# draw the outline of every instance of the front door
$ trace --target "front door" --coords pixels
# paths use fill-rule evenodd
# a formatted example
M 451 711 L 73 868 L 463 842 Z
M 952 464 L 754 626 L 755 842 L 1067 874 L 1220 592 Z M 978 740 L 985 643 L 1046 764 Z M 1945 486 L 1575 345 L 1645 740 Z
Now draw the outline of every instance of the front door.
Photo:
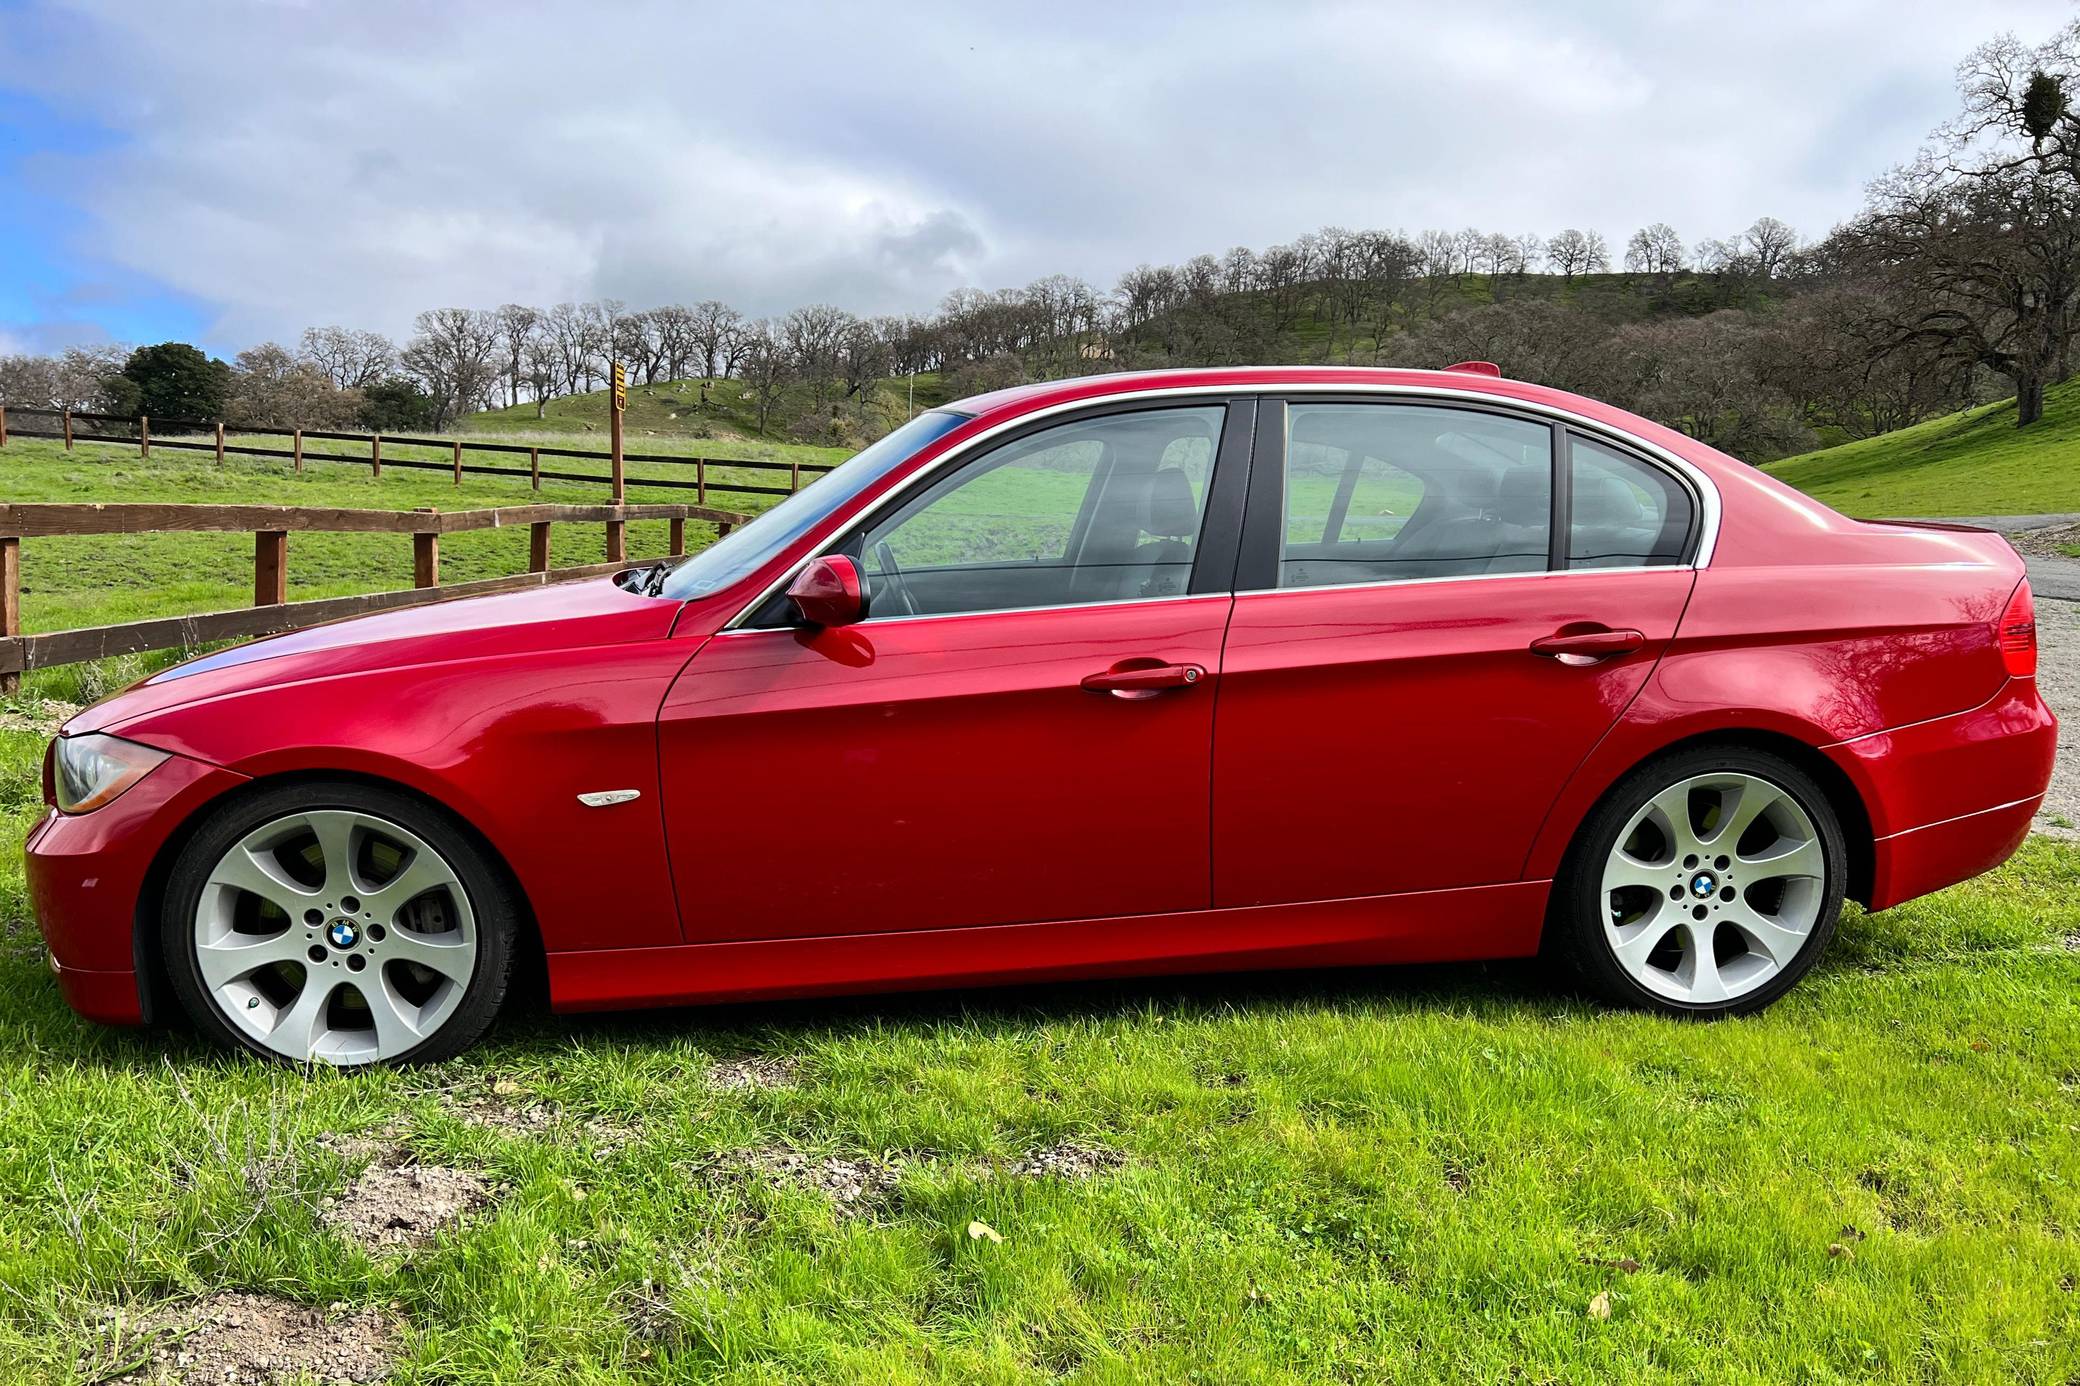
M 1676 626 L 1693 584 L 1686 557 L 1696 505 L 1685 484 L 1656 465 L 1536 419 L 1437 404 L 1323 401 L 1264 407 L 1237 597 L 1224 658 L 1214 766 L 1215 905 L 1230 906 L 1345 898 L 1515 881 L 1546 813 L 1570 775 L 1639 690 Z M 1555 488 L 1555 453 L 1568 461 Z
M 779 610 L 710 639 L 670 692 L 659 721 L 667 836 L 688 941 L 820 936 L 1202 910 L 1210 902 L 1209 763 L 1221 643 L 1231 603 L 1235 526 L 1208 518 L 1223 430 L 1246 466 L 1251 405 L 1215 402 L 1107 413 L 1027 430 L 919 485 L 839 541 L 866 571 L 869 618 L 847 628 L 799 629 Z

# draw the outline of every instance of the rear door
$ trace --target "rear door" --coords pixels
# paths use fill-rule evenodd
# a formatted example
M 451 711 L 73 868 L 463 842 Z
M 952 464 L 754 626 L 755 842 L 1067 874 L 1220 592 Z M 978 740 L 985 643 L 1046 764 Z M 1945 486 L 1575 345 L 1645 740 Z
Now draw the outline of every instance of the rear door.
M 869 619 L 840 629 L 796 629 L 779 606 L 709 640 L 670 692 L 659 721 L 667 836 L 688 937 L 694 941 L 869 933 L 1203 910 L 1210 900 L 1209 785 L 1215 686 L 1228 609 L 1255 401 L 1205 400 L 1097 411 L 1020 430 L 917 487 L 838 542 L 866 571 Z
M 1224 660 L 1214 754 L 1214 905 L 1223 907 L 1365 896 L 1517 880 L 1542 819 L 1568 777 L 1635 695 L 1674 632 L 1695 576 L 1687 565 L 1699 504 L 1688 483 L 1654 463 L 1546 421 L 1474 406 L 1379 399 L 1269 401 L 1261 408 L 1249 508 Z

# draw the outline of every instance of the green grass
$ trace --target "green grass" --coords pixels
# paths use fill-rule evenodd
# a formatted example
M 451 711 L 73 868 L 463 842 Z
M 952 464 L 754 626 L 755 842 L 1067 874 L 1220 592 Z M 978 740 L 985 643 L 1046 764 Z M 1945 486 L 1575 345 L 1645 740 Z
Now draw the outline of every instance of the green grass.
M 1877 917 L 1852 917 L 1818 973 L 1764 1017 L 1706 1026 L 1602 1012 L 1550 994 L 1518 967 L 1432 968 L 1118 984 L 566 1020 L 521 1015 L 465 1059 L 411 1073 L 293 1075 L 218 1054 L 186 1034 L 102 1031 L 70 1016 L 41 966 L 14 847 L 35 815 L 36 737 L 0 732 L 0 1380 L 86 1382 L 126 1351 L 109 1325 L 169 1299 L 238 1286 L 307 1302 L 388 1305 L 408 1326 L 398 1382 L 1586 1380 L 2066 1380 L 2080 1365 L 2080 951 L 2080 851 L 2037 840 L 1997 876 Z M 405 1259 L 375 1260 L 326 1229 L 316 1212 L 360 1164 L 322 1143 L 336 1133 L 378 1135 L 424 1161 L 481 1170 L 503 1189 L 491 1207 Z M 813 1190 L 716 1174 L 731 1151 L 772 1146 L 907 1160 L 894 1198 L 850 1219 Z M 559 1105 L 563 1120 L 537 1137 L 468 1125 L 443 1094 L 493 1084 Z M 1066 1139 L 1120 1152 L 1124 1165 L 1081 1183 L 1023 1178 L 1006 1168 L 1020 1153 Z M 792 1088 L 714 1092 L 700 1080 L 711 1063 L 748 1052 L 798 1060 Z M 627 1311 L 643 1295 L 666 1303 L 661 1329 L 640 1330 Z
M 2024 514 L 2080 511 L 2080 378 L 2048 389 L 2044 417 L 2027 429 L 2016 429 L 2013 399 L 1767 465 L 1765 471 L 1844 512 L 1859 517 Z
M 2080 1360 L 2080 849 L 2037 838 L 1994 876 L 1874 917 L 1853 912 L 1815 975 L 1764 1016 L 1705 1026 L 1602 1011 L 1551 992 L 1527 966 L 1479 966 L 1147 981 L 560 1020 L 523 1009 L 464 1059 L 407 1073 L 293 1075 L 218 1053 L 185 1032 L 103 1031 L 70 1016 L 44 969 L 21 875 L 19 843 L 39 814 L 40 733 L 7 729 L 42 697 L 101 692 L 109 673 L 33 674 L 23 700 L 0 706 L 0 1381 L 87 1383 L 132 1359 L 137 1315 L 224 1287 L 388 1309 L 405 1325 L 400 1383 L 1673 1380 L 2070 1380 Z M 449 507 L 524 501 L 524 483 L 278 469 L 10 444 L 0 458 L 8 499 L 172 499 Z M 155 557 L 136 541 L 26 541 L 32 628 L 246 599 L 251 540 L 196 536 Z M 326 1142 L 343 1133 L 484 1174 L 501 1189 L 492 1205 L 406 1257 L 375 1259 L 327 1229 L 318 1212 L 365 1160 Z M 894 1196 L 850 1218 L 812 1189 L 719 1173 L 733 1151 L 770 1147 L 905 1160 Z M 332 553 L 298 535 L 291 566 L 316 591 L 408 581 L 409 545 L 380 539 Z M 449 1094 L 494 1085 L 561 1110 L 541 1135 L 505 1134 L 463 1121 Z M 1011 1160 L 1064 1139 L 1119 1152 L 1120 1167 L 1076 1183 L 1015 1175 Z M 716 1091 L 701 1080 L 712 1064 L 748 1053 L 795 1060 L 791 1087 Z M 512 562 L 455 537 L 443 550 L 451 577 Z
M 445 451 L 385 444 L 385 473 L 375 480 L 363 459 L 350 463 L 310 460 L 300 476 L 286 462 L 231 457 L 220 469 L 209 454 L 157 448 L 148 462 L 127 446 L 82 444 L 68 454 L 58 443 L 13 437 L 0 453 L 0 494 L 10 501 L 163 501 L 454 510 L 529 504 L 537 500 L 600 504 L 609 498 L 605 485 L 547 481 L 537 494 L 525 478 L 467 476 L 458 488 L 447 473 L 394 466 L 402 458 L 446 462 Z M 29 538 L 23 541 L 23 628 L 35 632 L 237 607 L 252 601 L 252 539 L 249 534 L 167 534 Z M 405 587 L 412 584 L 412 547 L 408 536 L 294 533 L 289 541 L 291 600 Z M 527 564 L 527 533 L 516 528 L 454 534 L 442 540 L 442 580 L 457 582 L 524 572 Z M 843 459 L 843 449 L 786 448 L 760 443 L 679 440 L 658 449 L 693 455 L 829 463 Z M 554 562 L 564 567 L 604 560 L 604 527 L 570 523 L 554 530 Z M 639 483 L 651 475 L 690 476 L 690 469 L 638 464 L 629 469 L 632 502 L 692 502 L 693 491 L 645 489 Z M 629 552 L 636 557 L 660 556 L 667 548 L 666 522 L 638 521 L 629 526 Z M 788 473 L 711 467 L 711 484 L 787 485 Z M 709 503 L 729 509 L 761 511 L 778 498 L 714 490 Z M 545 468 L 606 474 L 605 465 L 574 459 L 544 459 Z M 688 545 L 696 548 L 713 538 L 711 525 L 689 524 Z M 283 440 L 256 437 L 252 443 L 272 447 Z
M 829 417 L 834 403 L 845 426 L 858 429 L 863 412 L 873 437 L 900 424 L 913 412 L 946 403 L 949 394 L 935 372 L 918 375 L 913 398 L 908 377 L 875 382 L 863 411 L 857 400 L 827 399 L 819 411 L 812 389 L 799 383 L 787 387 L 769 414 L 766 432 L 760 434 L 755 403 L 745 397 L 744 382 L 729 379 L 661 381 L 653 385 L 630 384 L 623 422 L 625 445 L 629 451 L 661 450 L 652 444 L 699 440 L 730 441 L 788 439 L 787 427 L 808 413 Z M 534 403 L 479 412 L 465 420 L 465 430 L 515 434 L 539 434 L 573 446 L 572 434 L 587 435 L 584 445 L 604 448 L 610 432 L 608 391 L 601 390 L 551 399 L 538 419 Z M 782 456 L 801 445 L 781 442 Z

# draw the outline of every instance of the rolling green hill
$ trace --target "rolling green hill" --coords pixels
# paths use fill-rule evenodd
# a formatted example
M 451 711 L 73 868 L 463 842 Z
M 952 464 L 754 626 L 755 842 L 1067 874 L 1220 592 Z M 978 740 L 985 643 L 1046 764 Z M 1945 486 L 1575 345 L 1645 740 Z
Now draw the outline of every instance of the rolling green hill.
M 866 426 L 856 437 L 852 431 L 862 411 L 857 400 L 836 401 L 840 427 L 828 437 L 796 439 L 786 431 L 787 425 L 811 412 L 816 405 L 808 386 L 791 386 L 771 410 L 768 430 L 759 432 L 755 403 L 746 397 L 742 381 L 688 379 L 629 386 L 624 426 L 627 449 L 641 452 L 643 438 L 760 439 L 778 442 L 798 441 L 853 448 L 903 422 L 913 409 L 909 377 L 878 382 L 865 406 Z M 539 419 L 533 403 L 475 413 L 460 425 L 466 431 L 512 434 L 580 434 L 596 440 L 584 445 L 604 447 L 609 428 L 607 390 L 552 399 Z M 917 375 L 913 407 L 922 410 L 946 402 L 947 392 L 936 373 Z M 827 401 L 821 413 L 828 415 L 833 406 Z
M 2017 430 L 2012 399 L 1770 464 L 1764 470 L 1847 514 L 1859 516 L 1978 515 L 2080 511 L 2080 377 L 2048 390 L 2044 418 L 2027 430 Z

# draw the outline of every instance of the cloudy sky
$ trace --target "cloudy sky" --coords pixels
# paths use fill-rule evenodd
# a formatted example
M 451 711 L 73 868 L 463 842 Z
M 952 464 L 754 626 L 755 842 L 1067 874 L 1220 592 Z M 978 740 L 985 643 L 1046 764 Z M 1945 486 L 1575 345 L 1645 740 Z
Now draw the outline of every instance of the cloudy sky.
M 2053 0 L 1590 0 L 1574 4 L 1136 3 L 840 5 L 401 0 L 0 0 L 0 350 L 183 337 L 223 352 L 327 322 L 404 334 L 419 308 L 614 297 L 638 306 L 718 296 L 756 314 L 824 300 L 862 312 L 928 309 L 953 286 L 1003 287 L 1061 270 L 1107 284 L 1132 264 L 1281 241 L 1325 224 L 1409 229 L 1473 226 L 1517 233 L 1595 226 L 1617 243 L 1643 222 L 1666 219 L 1691 242 L 1773 214 L 1814 235 L 1855 209 L 1864 181 L 1910 152 L 1952 109 L 1955 62 L 2000 30 L 2038 41 L 2073 13 Z

